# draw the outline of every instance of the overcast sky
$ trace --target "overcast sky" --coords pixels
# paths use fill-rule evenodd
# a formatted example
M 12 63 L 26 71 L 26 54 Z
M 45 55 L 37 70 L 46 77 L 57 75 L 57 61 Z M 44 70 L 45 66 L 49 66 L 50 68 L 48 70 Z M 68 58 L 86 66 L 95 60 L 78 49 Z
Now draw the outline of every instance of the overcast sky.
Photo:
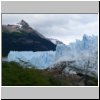
M 33 28 L 35 29 L 46 37 L 51 38 L 57 39 L 65 43 L 66 44 L 70 44 L 68 43 L 73 42 L 77 39 L 82 39 L 83 34 L 92 35 L 98 35 L 98 15 L 96 14 L 2 14 L 2 24 L 15 24 L 19 22 L 23 19 L 24 20 Z

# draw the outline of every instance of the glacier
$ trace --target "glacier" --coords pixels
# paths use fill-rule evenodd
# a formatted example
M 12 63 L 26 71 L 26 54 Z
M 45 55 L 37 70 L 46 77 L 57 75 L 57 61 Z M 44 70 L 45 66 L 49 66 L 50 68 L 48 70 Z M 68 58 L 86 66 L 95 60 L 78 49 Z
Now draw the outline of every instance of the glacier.
M 27 63 L 25 64 L 29 63 L 27 64 L 37 66 L 37 68 L 44 68 L 50 65 L 54 62 L 55 56 L 55 52 L 53 51 L 40 51 L 36 52 L 30 51 L 19 51 L 21 52 L 17 51 L 10 51 L 10 53 L 8 55 L 8 62 L 13 61 L 20 63 L 25 62 Z
M 97 76 L 98 74 L 98 36 L 90 36 L 84 35 L 82 40 L 76 40 L 76 42 L 71 43 L 68 45 L 63 44 L 59 43 L 61 44 L 58 43 L 56 47 L 56 51 L 39 51 L 35 52 L 31 51 L 10 51 L 8 55 L 8 62 L 13 61 L 17 62 L 22 63 L 22 61 L 26 62 L 30 65 L 33 65 L 37 67 L 38 68 L 46 68 L 51 66 L 56 63 L 63 61 L 75 61 L 74 65 L 72 65 L 78 68 L 83 69 L 84 69 L 87 63 L 89 67 L 87 69 L 92 72 L 96 73 Z

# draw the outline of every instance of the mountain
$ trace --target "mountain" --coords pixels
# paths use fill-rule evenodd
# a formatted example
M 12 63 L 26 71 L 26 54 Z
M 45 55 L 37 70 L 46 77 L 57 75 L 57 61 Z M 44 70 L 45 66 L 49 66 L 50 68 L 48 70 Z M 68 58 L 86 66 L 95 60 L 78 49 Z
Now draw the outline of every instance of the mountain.
M 2 52 L 3 56 L 7 56 L 10 50 L 11 51 L 45 51 L 54 50 L 56 49 L 56 45 L 53 43 L 48 39 L 44 36 L 42 35 L 37 31 L 30 27 L 28 23 L 23 20 L 21 20 L 21 22 L 14 25 L 2 25 Z
M 68 45 L 62 44 L 57 44 L 56 49 L 56 51 L 52 51 L 36 52 L 29 52 L 25 51 L 27 52 L 22 51 L 22 52 L 15 51 L 11 51 L 8 55 L 8 61 L 15 61 L 21 63 L 20 60 L 25 61 L 23 62 L 28 62 L 28 64 L 37 66 L 37 68 L 48 68 L 55 67 L 55 63 L 56 65 L 56 66 L 65 64 L 62 62 L 74 62 L 72 63 L 71 64 L 71 68 L 68 63 L 67 67 L 68 66 L 66 70 L 68 70 L 68 68 L 72 70 L 72 68 L 74 72 L 75 71 L 77 70 L 77 72 L 82 71 L 80 72 L 84 73 L 85 67 L 88 71 L 88 74 L 94 75 L 98 76 L 98 37 L 96 36 L 90 36 L 84 35 L 82 40 L 78 40 L 75 42 Z
M 59 44 L 65 44 L 63 42 L 56 39 L 48 38 L 50 41 L 56 45 Z

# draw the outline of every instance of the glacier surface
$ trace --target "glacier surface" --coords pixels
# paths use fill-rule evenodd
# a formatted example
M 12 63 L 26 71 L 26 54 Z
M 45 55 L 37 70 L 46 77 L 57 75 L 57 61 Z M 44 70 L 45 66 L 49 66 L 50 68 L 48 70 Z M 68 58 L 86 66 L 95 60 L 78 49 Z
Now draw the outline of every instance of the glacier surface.
M 17 51 L 10 51 L 10 53 L 8 55 L 8 61 L 11 62 L 9 61 L 14 61 L 20 63 L 24 62 L 22 63 L 26 62 L 26 64 L 33 65 L 39 68 L 44 68 L 52 64 L 55 60 L 55 52 L 53 51 L 41 51 L 43 52 L 39 51 L 38 52 L 28 51 L 19 51 L 21 52 Z
M 22 63 L 22 61 L 27 62 L 28 64 L 37 66 L 39 68 L 45 68 L 54 64 L 55 63 L 62 61 L 75 61 L 74 66 L 75 66 L 83 70 L 87 63 L 89 67 L 87 68 L 91 71 L 96 72 L 94 73 L 98 74 L 98 37 L 96 36 L 90 36 L 84 35 L 82 40 L 76 40 L 76 42 L 72 43 L 68 44 L 70 45 L 61 44 L 57 44 L 56 51 L 40 51 L 36 52 L 30 51 L 20 51 L 22 52 L 16 51 L 10 51 L 10 53 L 8 55 L 8 61 L 13 61 L 17 62 Z

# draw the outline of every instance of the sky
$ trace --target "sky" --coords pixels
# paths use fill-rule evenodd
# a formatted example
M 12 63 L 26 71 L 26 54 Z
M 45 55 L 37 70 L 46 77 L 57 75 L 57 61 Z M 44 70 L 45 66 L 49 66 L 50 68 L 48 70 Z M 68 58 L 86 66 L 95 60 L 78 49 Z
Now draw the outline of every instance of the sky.
M 96 14 L 2 14 L 2 23 L 3 25 L 8 24 L 15 24 L 21 21 L 22 19 L 26 21 L 31 27 L 39 32 L 43 35 L 48 38 L 51 38 L 59 40 L 66 44 L 68 44 L 72 42 L 75 42 L 77 38 L 78 39 L 82 39 L 82 37 L 84 34 L 91 35 L 98 35 L 98 15 Z

